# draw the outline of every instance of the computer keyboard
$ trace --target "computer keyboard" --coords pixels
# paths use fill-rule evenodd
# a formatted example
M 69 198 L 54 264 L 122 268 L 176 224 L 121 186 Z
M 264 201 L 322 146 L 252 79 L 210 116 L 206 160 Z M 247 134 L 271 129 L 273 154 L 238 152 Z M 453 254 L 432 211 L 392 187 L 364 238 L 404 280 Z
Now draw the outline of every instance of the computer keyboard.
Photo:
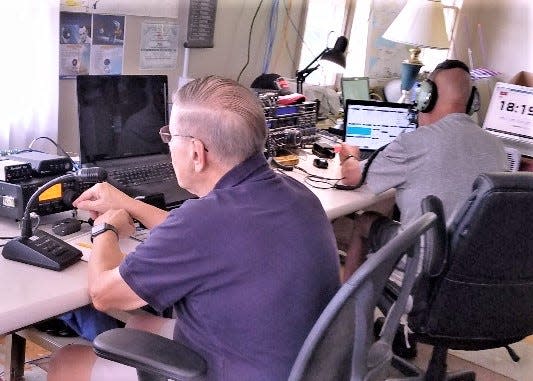
M 159 162 L 161 163 L 145 164 L 133 167 L 124 168 L 108 171 L 108 177 L 113 180 L 114 180 L 124 187 L 128 187 L 164 181 L 170 179 L 176 179 L 172 164 L 169 162 Z
M 327 130 L 321 129 L 318 132 L 318 136 L 321 138 L 328 140 L 331 142 L 336 143 L 342 143 L 342 138 L 338 135 L 332 133 Z

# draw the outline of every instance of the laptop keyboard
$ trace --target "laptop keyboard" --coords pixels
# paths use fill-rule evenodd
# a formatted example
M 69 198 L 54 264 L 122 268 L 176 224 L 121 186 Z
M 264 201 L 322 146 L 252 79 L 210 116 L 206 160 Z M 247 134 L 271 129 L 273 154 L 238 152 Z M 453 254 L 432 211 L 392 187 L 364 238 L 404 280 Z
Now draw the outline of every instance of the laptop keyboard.
M 170 179 L 176 179 L 174 171 L 171 162 L 159 162 L 161 163 L 145 164 L 137 166 L 125 168 L 121 168 L 114 170 L 108 170 L 108 177 L 116 181 L 121 185 L 127 187 L 135 186 L 163 181 Z

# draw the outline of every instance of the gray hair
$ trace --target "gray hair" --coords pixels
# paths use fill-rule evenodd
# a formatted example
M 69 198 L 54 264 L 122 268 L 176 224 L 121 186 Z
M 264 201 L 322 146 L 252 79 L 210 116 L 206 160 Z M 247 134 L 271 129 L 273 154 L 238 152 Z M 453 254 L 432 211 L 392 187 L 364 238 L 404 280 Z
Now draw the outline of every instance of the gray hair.
M 208 76 L 190 82 L 177 91 L 173 97 L 173 105 L 177 110 L 177 127 L 180 133 L 189 134 L 201 140 L 209 150 L 222 162 L 233 165 L 240 163 L 249 157 L 264 150 L 267 130 L 263 107 L 257 97 L 247 88 L 232 80 L 216 76 Z

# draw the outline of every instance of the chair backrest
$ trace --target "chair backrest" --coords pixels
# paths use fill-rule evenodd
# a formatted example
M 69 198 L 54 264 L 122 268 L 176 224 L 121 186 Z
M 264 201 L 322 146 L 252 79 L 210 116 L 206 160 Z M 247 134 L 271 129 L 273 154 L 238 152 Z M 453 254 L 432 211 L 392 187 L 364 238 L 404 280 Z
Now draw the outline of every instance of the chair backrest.
M 410 325 L 422 341 L 439 344 L 454 349 L 477 350 L 502 346 L 519 340 L 533 332 L 533 241 L 533 173 L 521 172 L 480 174 L 474 183 L 472 194 L 448 225 L 446 252 L 441 263 L 432 263 L 432 269 L 440 269 L 432 275 L 428 294 L 423 298 L 417 293 L 415 297 L 415 308 L 423 309 L 424 313 L 410 316 Z
M 364 263 L 339 290 L 324 310 L 306 339 L 294 364 L 289 379 L 290 381 L 309 380 L 331 381 L 354 380 L 368 380 L 381 376 L 388 366 L 392 357 L 391 344 L 402 314 L 405 310 L 408 297 L 415 279 L 419 255 L 418 244 L 419 238 L 431 225 L 436 218 L 433 213 L 426 213 L 407 227 L 378 251 L 370 256 Z M 373 329 L 374 310 L 385 285 L 397 262 L 407 252 L 408 256 L 404 280 L 400 297 L 389 313 L 382 331 L 381 339 L 374 344 Z

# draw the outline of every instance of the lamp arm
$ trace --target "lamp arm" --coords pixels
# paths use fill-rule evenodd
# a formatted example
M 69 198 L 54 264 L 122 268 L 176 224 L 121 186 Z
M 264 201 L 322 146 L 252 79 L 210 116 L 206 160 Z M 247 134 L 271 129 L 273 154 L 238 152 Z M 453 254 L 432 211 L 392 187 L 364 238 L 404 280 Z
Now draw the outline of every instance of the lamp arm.
M 303 88 L 302 90 L 303 83 L 308 75 L 309 75 L 313 72 L 318 69 L 319 65 L 312 67 L 311 66 L 317 62 L 326 52 L 330 50 L 331 49 L 326 47 L 322 52 L 318 55 L 303 69 L 296 72 L 297 90 L 298 93 L 302 94 Z

